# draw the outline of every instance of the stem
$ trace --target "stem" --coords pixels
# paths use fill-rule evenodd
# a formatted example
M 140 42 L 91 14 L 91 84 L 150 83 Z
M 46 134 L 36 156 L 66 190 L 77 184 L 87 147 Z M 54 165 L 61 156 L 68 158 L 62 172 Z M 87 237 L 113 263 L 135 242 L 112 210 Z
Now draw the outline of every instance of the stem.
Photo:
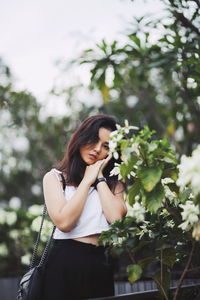
M 187 263 L 183 272 L 179 280 L 174 296 L 173 300 L 176 300 L 182 284 L 184 278 L 189 269 L 190 264 L 191 262 L 195 247 L 196 243 L 196 241 L 193 241 L 192 244 L 192 249 L 189 256 Z
M 135 264 L 136 264 L 136 262 L 133 256 L 128 248 L 126 246 L 126 250 L 132 263 Z
M 163 285 L 163 249 L 161 249 L 161 255 L 160 259 L 161 263 L 161 285 Z
M 183 14 L 176 11 L 175 13 L 174 11 L 174 16 L 181 22 L 184 27 L 189 28 L 193 31 L 199 36 L 200 36 L 200 32 L 197 27 L 193 25 L 191 21 L 184 16 Z
M 162 285 L 159 281 L 160 280 L 158 280 L 155 278 L 153 278 L 157 284 L 158 286 L 159 284 L 160 289 L 161 289 L 166 300 L 170 300 L 169 299 Z
M 159 284 L 160 289 L 161 289 L 166 300 L 170 300 L 169 299 L 163 287 L 159 281 L 160 280 L 158 280 L 154 277 L 146 275 L 144 277 L 149 279 L 153 279 L 157 284 L 158 286 Z
M 179 220 L 180 219 L 178 214 L 174 211 L 174 209 L 170 207 L 167 199 L 165 199 L 164 206 L 167 211 L 177 219 Z

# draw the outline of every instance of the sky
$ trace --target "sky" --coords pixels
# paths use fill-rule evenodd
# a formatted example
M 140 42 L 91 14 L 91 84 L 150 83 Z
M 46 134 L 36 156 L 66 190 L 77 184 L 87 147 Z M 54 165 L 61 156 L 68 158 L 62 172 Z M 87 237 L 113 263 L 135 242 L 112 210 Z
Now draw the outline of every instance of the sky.
M 0 56 L 3 60 L 10 68 L 16 80 L 15 82 L 17 89 L 26 89 L 32 93 L 41 101 L 45 100 L 49 91 L 54 84 L 61 71 L 56 63 L 60 60 L 66 62 L 77 57 L 86 49 L 90 47 L 94 47 L 95 43 L 99 42 L 104 38 L 107 42 L 122 38 L 124 30 L 128 28 L 129 24 L 134 16 L 141 16 L 148 13 L 154 13 L 158 15 L 162 12 L 163 6 L 161 0 L 137 0 L 133 1 L 127 0 L 75 0 L 71 1 L 67 0 L 0 0 Z M 83 72 L 84 73 L 78 75 L 84 79 L 90 75 Z M 70 73 L 65 83 L 70 83 L 71 77 Z

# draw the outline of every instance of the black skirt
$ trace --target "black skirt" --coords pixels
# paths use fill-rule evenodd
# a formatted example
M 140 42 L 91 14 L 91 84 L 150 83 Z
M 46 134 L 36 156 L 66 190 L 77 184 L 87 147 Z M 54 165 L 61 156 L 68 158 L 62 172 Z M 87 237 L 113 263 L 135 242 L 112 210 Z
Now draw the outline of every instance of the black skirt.
M 85 243 L 71 239 L 66 239 L 62 240 L 53 240 L 53 246 L 50 251 L 46 264 L 44 279 L 43 295 L 42 300 L 76 300 L 110 296 L 114 295 L 113 266 L 109 258 L 105 253 L 105 248 L 102 246 L 96 246 L 91 244 Z

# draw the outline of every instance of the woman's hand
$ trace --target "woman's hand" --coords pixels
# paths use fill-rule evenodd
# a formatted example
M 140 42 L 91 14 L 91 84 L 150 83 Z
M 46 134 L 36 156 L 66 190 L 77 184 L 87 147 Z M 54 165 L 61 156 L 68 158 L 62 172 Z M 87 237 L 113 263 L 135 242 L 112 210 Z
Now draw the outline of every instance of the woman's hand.
M 88 184 L 91 185 L 96 179 L 101 169 L 101 167 L 104 163 L 107 158 L 106 159 L 100 160 L 93 164 L 86 167 L 84 175 L 83 180 L 84 181 Z
M 107 157 L 108 158 L 104 159 L 102 164 L 101 165 L 97 176 L 98 178 L 103 177 L 103 171 L 108 162 L 111 160 L 112 156 L 111 152 Z

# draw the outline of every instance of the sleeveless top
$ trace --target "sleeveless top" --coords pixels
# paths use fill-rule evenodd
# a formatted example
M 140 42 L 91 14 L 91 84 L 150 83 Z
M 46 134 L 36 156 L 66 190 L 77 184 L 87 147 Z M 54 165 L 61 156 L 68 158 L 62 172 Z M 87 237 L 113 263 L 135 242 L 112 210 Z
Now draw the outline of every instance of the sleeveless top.
M 77 222 L 74 226 L 71 231 L 67 232 L 63 232 L 56 228 L 53 238 L 56 239 L 69 239 L 82 237 L 94 234 L 98 234 L 109 229 L 110 227 L 107 221 L 103 212 L 101 203 L 99 195 L 97 191 L 94 187 L 90 187 L 86 201 L 84 207 L 80 216 Z M 66 201 L 71 201 L 72 197 L 76 191 L 77 187 L 71 186 L 66 186 L 64 191 L 64 196 Z M 63 173 L 55 168 L 51 170 L 57 177 L 59 181 L 61 181 L 60 174 Z

